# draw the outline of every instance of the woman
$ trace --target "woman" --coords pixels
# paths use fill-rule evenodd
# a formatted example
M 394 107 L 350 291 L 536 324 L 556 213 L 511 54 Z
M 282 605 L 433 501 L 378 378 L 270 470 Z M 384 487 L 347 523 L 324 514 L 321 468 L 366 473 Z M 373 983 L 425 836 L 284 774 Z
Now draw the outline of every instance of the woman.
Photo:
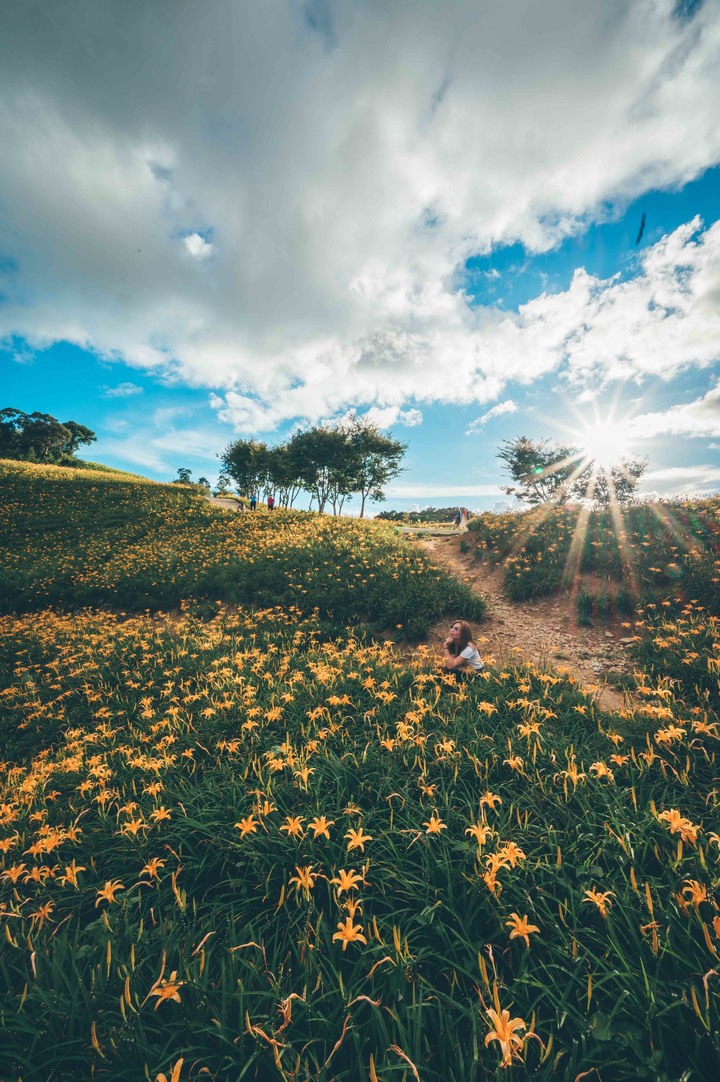
M 469 624 L 465 621 L 457 620 L 451 625 L 449 634 L 444 643 L 445 655 L 443 670 L 454 673 L 458 678 L 463 674 L 479 671 L 484 667 L 476 646 L 472 640 L 472 632 Z

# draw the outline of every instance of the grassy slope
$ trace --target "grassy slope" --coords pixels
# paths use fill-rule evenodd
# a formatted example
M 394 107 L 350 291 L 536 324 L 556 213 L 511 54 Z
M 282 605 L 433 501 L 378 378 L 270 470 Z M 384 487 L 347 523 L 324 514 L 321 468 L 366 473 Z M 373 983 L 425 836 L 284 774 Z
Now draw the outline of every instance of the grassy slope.
M 364 620 L 377 629 L 393 629 L 398 635 L 419 638 L 441 614 L 461 612 L 472 619 L 482 618 L 483 606 L 468 590 L 442 571 L 430 571 L 426 559 L 396 538 L 392 528 L 356 520 L 338 520 L 305 513 L 281 512 L 232 516 L 215 510 L 192 490 L 172 485 L 140 484 L 103 476 L 43 468 L 27 468 L 17 464 L 0 475 L 3 497 L 0 507 L 0 537 L 4 538 L 0 576 L 0 611 L 29 611 L 52 605 L 71 607 L 101 605 L 132 611 L 174 609 L 189 598 L 210 602 L 295 605 L 306 612 L 318 607 L 323 617 L 339 626 Z

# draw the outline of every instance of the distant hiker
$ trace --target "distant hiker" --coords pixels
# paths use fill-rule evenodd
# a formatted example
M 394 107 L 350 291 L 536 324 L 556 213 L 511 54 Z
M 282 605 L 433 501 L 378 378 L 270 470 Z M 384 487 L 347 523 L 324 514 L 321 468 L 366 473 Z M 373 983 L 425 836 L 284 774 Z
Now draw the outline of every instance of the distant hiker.
M 250 510 L 255 511 L 257 507 L 257 497 L 255 493 L 250 494 Z
M 275 505 L 275 501 L 273 496 L 269 494 L 267 501 L 267 506 L 269 511 L 273 510 Z
M 445 657 L 442 668 L 444 672 L 453 673 L 458 679 L 462 676 L 479 671 L 484 667 L 479 652 L 472 639 L 472 631 L 469 624 L 462 620 L 457 620 L 451 625 L 448 636 L 444 642 Z
M 457 529 L 461 526 L 462 520 L 462 514 L 461 509 L 457 506 L 453 522 L 453 527 Z

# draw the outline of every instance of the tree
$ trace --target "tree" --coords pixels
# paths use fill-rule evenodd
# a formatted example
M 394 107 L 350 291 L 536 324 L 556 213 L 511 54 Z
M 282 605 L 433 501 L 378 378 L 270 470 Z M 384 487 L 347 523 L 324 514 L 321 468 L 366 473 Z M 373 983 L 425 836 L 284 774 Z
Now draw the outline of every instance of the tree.
M 179 468 L 177 471 L 177 479 L 173 483 L 186 485 L 191 483 L 191 470 L 186 468 Z
M 334 512 L 338 513 L 347 497 L 352 491 L 348 466 L 348 438 L 341 430 L 321 426 L 317 426 L 295 434 L 288 444 L 288 449 L 298 467 L 298 476 L 303 485 L 317 500 L 319 513 L 324 513 L 328 500 L 333 506 Z
M 69 433 L 69 437 L 65 442 L 62 451 L 63 455 L 74 456 L 79 447 L 84 444 L 89 444 L 97 440 L 95 433 L 85 426 L 73 421 L 66 421 L 61 424 Z
M 576 448 L 546 440 L 536 441 L 523 436 L 510 440 L 504 440 L 497 456 L 505 465 L 515 484 L 511 486 L 503 486 L 501 491 L 533 505 L 548 502 L 563 502 L 570 493 L 574 476 L 578 471 L 578 463 L 582 455 Z
M 267 450 L 267 458 L 268 480 L 273 492 L 277 494 L 278 504 L 290 509 L 302 488 L 301 469 L 296 449 L 292 444 L 279 444 Z
M 9 458 L 19 458 L 22 454 L 22 436 L 27 415 L 18 409 L 7 407 L 0 411 L 0 457 Z
M 648 465 L 647 459 L 627 458 L 610 467 L 601 466 L 580 449 L 548 440 L 536 441 L 523 437 L 504 441 L 498 456 L 505 465 L 516 485 L 502 487 L 505 493 L 531 504 L 562 502 L 570 498 L 591 502 L 602 507 L 615 503 L 627 503 L 634 495 L 640 480 Z
M 233 479 L 239 493 L 246 496 L 266 490 L 268 483 L 268 448 L 262 441 L 238 439 L 227 446 L 222 456 L 223 472 Z
M 592 500 L 596 504 L 602 507 L 607 507 L 615 503 L 625 504 L 634 498 L 639 482 L 648 467 L 648 459 L 624 458 L 610 468 L 599 468 L 593 463 L 589 463 L 573 483 L 572 494 L 580 499 Z
M 229 476 L 225 473 L 221 473 L 218 478 L 217 486 L 213 494 L 216 496 L 224 496 L 230 491 L 231 483 Z
M 96 439 L 95 433 L 85 426 L 73 421 L 62 423 L 51 415 L 35 411 L 29 415 L 19 410 L 9 407 L 0 411 L 0 456 L 43 462 L 60 462 L 73 459 L 76 451 L 80 445 L 92 442 Z
M 392 439 L 381 431 L 378 426 L 352 414 L 341 428 L 347 438 L 349 457 L 348 467 L 353 492 L 358 492 L 361 497 L 360 518 L 364 516 L 365 503 L 367 498 L 380 502 L 386 498 L 381 488 L 401 472 L 401 461 L 407 449 L 407 444 Z

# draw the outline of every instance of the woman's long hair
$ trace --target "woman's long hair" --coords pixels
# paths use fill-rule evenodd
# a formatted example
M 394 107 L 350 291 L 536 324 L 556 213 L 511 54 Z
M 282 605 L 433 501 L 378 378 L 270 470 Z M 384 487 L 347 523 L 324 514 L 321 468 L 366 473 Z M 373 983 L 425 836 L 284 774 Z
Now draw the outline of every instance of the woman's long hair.
M 449 648 L 449 652 L 454 656 L 458 656 L 472 640 L 472 630 L 470 626 L 466 621 L 461 620 L 457 620 L 453 622 L 460 627 L 460 638 L 458 642 L 453 641 Z

